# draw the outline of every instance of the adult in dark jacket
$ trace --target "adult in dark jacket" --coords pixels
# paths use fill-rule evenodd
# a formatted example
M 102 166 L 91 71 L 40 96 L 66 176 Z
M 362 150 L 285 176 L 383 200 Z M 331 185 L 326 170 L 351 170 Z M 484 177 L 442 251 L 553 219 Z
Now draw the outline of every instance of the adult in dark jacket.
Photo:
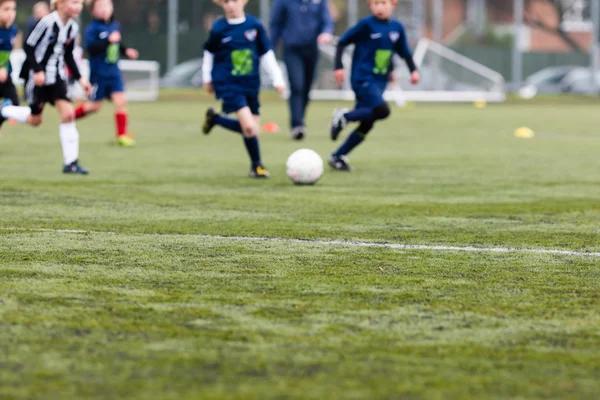
M 305 116 L 309 100 L 309 95 L 314 79 L 319 56 L 318 45 L 330 43 L 332 39 L 333 29 L 333 22 L 330 14 L 328 0 L 275 0 L 272 7 L 270 23 L 271 39 L 273 47 L 276 48 L 280 39 L 284 45 L 284 56 L 291 92 L 289 100 L 291 137 L 296 140 L 302 140 L 306 137 Z

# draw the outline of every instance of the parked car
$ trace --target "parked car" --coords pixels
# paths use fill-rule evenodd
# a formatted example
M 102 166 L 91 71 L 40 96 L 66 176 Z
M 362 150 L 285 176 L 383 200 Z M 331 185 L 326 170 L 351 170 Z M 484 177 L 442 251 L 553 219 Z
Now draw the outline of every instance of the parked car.
M 561 93 L 564 91 L 562 82 L 569 73 L 578 68 L 575 66 L 561 66 L 557 67 L 549 67 L 538 71 L 527 78 L 519 90 L 520 97 L 531 98 L 538 94 L 556 94 Z
M 592 85 L 592 78 L 590 69 L 581 67 L 573 70 L 561 81 L 561 88 L 564 93 L 577 94 L 591 94 L 590 90 Z M 595 75 L 596 86 L 594 92 L 596 94 L 600 94 L 599 87 L 600 89 L 600 71 L 597 71 Z

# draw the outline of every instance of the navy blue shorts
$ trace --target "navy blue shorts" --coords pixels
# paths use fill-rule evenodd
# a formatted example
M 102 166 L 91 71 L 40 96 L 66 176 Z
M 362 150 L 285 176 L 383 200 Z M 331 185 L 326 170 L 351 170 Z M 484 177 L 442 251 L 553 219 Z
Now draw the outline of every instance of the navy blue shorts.
M 356 108 L 374 108 L 386 102 L 382 96 L 386 88 L 379 84 L 375 82 L 364 82 L 353 86 L 353 90 L 356 96 Z
M 115 93 L 124 92 L 124 84 L 121 75 L 113 77 L 107 78 L 108 77 L 96 78 L 92 78 L 90 82 L 93 88 L 92 94 L 89 100 L 96 101 L 101 101 L 104 99 L 111 99 L 112 94 Z
M 253 115 L 260 115 L 260 104 L 258 96 L 239 94 L 225 94 L 222 98 L 222 109 L 223 113 L 228 114 L 236 112 L 242 109 L 242 108 L 249 107 Z

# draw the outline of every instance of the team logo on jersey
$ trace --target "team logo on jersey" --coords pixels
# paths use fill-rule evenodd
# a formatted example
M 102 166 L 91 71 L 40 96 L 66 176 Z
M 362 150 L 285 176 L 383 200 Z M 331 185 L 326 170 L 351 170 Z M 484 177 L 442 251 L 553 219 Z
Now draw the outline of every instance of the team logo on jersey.
M 320 4 L 321 2 L 321 0 L 313 0 L 313 4 Z
M 257 35 L 257 31 L 256 29 L 253 29 L 245 31 L 245 36 L 249 41 L 254 42 L 256 39 Z
M 395 43 L 397 42 L 400 36 L 399 32 L 393 31 L 389 33 L 389 36 L 392 42 Z
M 108 37 L 109 36 L 109 32 L 101 32 L 99 35 L 100 39 L 104 39 Z

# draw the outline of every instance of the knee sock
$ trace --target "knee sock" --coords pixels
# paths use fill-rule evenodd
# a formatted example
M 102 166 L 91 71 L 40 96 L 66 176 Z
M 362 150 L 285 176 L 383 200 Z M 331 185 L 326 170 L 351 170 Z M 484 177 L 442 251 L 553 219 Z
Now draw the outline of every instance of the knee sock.
M 259 144 L 258 137 L 254 136 L 249 138 L 244 137 L 244 142 L 252 163 L 252 166 L 255 167 L 262 164 L 261 159 L 260 148 Z
M 374 121 L 365 121 L 359 125 L 359 127 L 353 132 L 349 136 L 346 140 L 338 149 L 333 155 L 334 157 L 344 156 L 348 154 L 356 147 L 362 143 L 368 133 L 372 128 L 374 124 Z
M 117 112 L 115 115 L 116 131 L 116 135 L 118 136 L 122 136 L 127 134 L 128 122 L 128 114 L 125 112 Z
M 242 132 L 241 124 L 238 120 L 220 115 L 216 115 L 214 120 L 215 124 L 224 128 L 231 131 L 236 132 L 241 134 Z
M 20 123 L 23 124 L 27 123 L 27 119 L 31 114 L 31 108 L 23 106 L 4 106 L 2 109 L 2 117 L 7 119 L 11 119 Z
M 63 153 L 64 165 L 68 165 L 72 163 L 78 159 L 79 155 L 79 133 L 74 122 L 64 123 L 59 126 L 59 131 L 62 148 Z
M 85 109 L 85 105 L 84 104 L 80 104 L 75 110 L 75 119 L 79 119 L 84 117 L 88 114 L 87 113 Z

